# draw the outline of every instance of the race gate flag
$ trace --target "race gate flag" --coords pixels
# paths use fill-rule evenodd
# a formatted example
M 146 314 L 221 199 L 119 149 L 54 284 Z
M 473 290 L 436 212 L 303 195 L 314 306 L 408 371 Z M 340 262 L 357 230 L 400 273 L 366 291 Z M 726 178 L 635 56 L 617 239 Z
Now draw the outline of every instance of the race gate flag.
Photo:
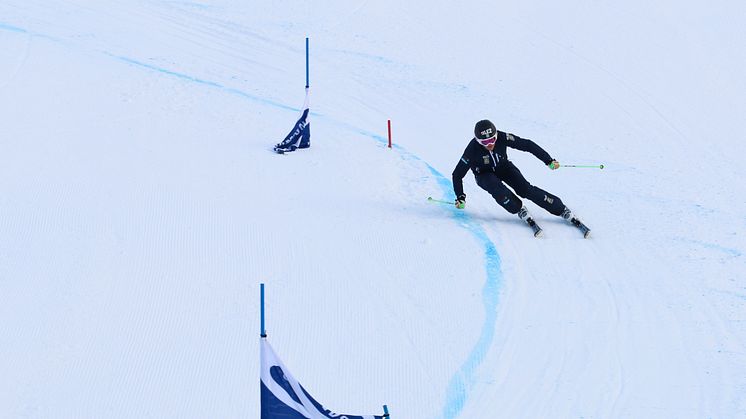
M 284 139 L 284 140 L 274 146 L 274 151 L 280 154 L 310 147 L 310 123 L 308 122 L 309 108 L 309 88 L 304 89 L 306 93 L 303 108 L 300 117 L 288 135 Z
M 343 419 L 383 419 L 387 417 L 387 413 L 382 416 L 370 415 L 358 415 L 338 414 L 326 409 L 309 395 L 306 391 L 290 373 L 277 356 L 264 336 L 261 340 L 261 419 L 326 419 L 330 418 Z

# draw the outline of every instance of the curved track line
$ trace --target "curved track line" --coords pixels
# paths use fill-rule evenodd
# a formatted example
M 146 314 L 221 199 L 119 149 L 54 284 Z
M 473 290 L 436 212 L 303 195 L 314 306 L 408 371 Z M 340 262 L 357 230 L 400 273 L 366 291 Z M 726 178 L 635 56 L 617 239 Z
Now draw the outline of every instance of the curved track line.
M 442 419 L 452 419 L 457 417 L 461 412 L 475 383 L 474 374 L 484 359 L 494 339 L 497 316 L 497 307 L 499 294 L 502 283 L 501 264 L 499 255 L 494 244 L 489 238 L 482 226 L 464 212 L 454 211 L 450 214 L 456 222 L 470 233 L 481 243 L 484 252 L 486 277 L 482 292 L 482 299 L 485 312 L 485 319 L 478 339 L 467 358 L 451 379 L 447 388 L 445 405 L 442 410 Z M 219 89 L 227 93 L 234 94 L 261 104 L 299 113 L 300 109 L 247 93 L 238 89 L 229 87 L 222 84 L 145 63 L 128 57 L 115 55 L 102 50 L 103 54 L 122 62 L 198 84 Z M 424 160 L 400 146 L 394 144 L 393 148 L 406 159 L 423 163 L 437 182 L 444 196 L 452 195 L 451 184 L 449 180 Z M 387 144 L 387 139 L 377 134 L 354 126 L 322 114 L 312 113 L 315 117 L 319 117 L 341 128 L 373 139 L 383 144 Z M 10 30 L 16 32 L 29 33 L 22 29 L 0 23 L 0 30 Z
M 216 82 L 202 79 L 182 73 L 145 63 L 123 56 L 114 55 L 107 52 L 103 52 L 105 55 L 135 66 L 143 67 L 150 70 L 191 82 L 219 89 L 229 93 L 234 94 L 261 104 L 275 107 L 286 110 L 291 110 L 300 113 L 301 109 L 288 106 L 284 104 L 249 94 L 238 89 L 229 87 Z
M 462 411 L 474 382 L 474 374 L 486 355 L 494 339 L 498 300 L 502 279 L 499 255 L 494 244 L 489 238 L 481 225 L 465 213 L 453 211 L 451 216 L 481 243 L 485 256 L 486 280 L 482 290 L 482 298 L 485 311 L 485 320 L 482 326 L 480 336 L 466 360 L 450 380 L 446 395 L 446 401 L 442 411 L 442 419 L 456 418 Z M 297 112 L 301 109 L 249 94 L 238 89 L 228 87 L 221 84 L 140 62 L 127 57 L 106 54 L 121 61 L 199 84 L 220 89 L 228 93 L 235 94 L 262 104 Z M 395 150 L 406 159 L 421 162 L 426 166 L 439 185 L 443 194 L 447 196 L 452 194 L 450 181 L 433 167 L 417 156 L 398 145 L 392 145 Z M 311 112 L 315 116 L 321 118 L 341 128 L 373 139 L 382 144 L 387 144 L 387 139 L 377 134 L 354 126 L 325 115 Z
M 24 29 L 0 22 L 0 30 L 3 30 L 13 32 L 28 34 L 29 32 Z
M 502 284 L 501 260 L 495 246 L 486 233 L 480 223 L 468 216 L 466 212 L 453 210 L 451 214 L 452 218 L 476 238 L 482 246 L 484 251 L 486 276 L 482 291 L 482 300 L 485 313 L 485 319 L 481 329 L 480 336 L 467 358 L 451 379 L 447 389 L 445 403 L 440 417 L 444 419 L 452 419 L 458 417 L 466 403 L 471 389 L 475 385 L 474 374 L 484 359 L 494 340 L 497 311 L 498 299 Z M 452 195 L 451 183 L 449 179 L 444 176 L 429 164 L 414 154 L 402 147 L 395 144 L 391 146 L 405 159 L 420 162 L 425 165 L 437 182 L 444 196 Z M 381 136 L 327 116 L 316 115 L 342 128 L 373 139 L 385 146 L 389 140 Z

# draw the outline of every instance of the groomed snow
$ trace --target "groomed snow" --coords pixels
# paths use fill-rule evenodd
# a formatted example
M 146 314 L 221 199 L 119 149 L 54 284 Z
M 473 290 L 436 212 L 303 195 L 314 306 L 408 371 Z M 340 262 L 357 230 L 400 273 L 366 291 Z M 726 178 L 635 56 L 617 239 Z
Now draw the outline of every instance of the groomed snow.
M 746 103 L 746 2 L 524 2 L 504 5 L 482 0 L 413 2 L 189 1 L 4 0 L 0 5 L 0 418 L 255 418 L 259 416 L 259 283 L 266 283 L 268 336 L 287 366 L 315 398 L 335 411 L 373 415 L 387 403 L 394 418 L 746 418 L 746 182 L 738 181 L 743 164 Z M 478 119 L 490 118 L 500 128 L 534 140 L 563 164 L 605 164 L 604 170 L 563 168 L 552 172 L 530 155 L 513 150 L 509 155 L 531 182 L 558 195 L 594 229 L 591 240 L 531 203 L 527 205 L 546 232 L 540 240 L 466 176 L 466 210 L 427 202 L 427 196 L 452 201 L 450 175 Z M 311 147 L 282 157 L 270 151 L 293 125 L 303 100 L 305 37 L 310 37 Z M 392 119 L 395 148 L 385 147 L 386 120 Z

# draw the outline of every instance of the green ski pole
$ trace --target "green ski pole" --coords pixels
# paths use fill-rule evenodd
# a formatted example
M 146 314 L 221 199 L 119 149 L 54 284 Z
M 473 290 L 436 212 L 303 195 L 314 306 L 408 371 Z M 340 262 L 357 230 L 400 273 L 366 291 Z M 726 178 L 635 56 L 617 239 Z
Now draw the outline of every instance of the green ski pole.
M 454 202 L 447 201 L 431 198 L 433 197 L 429 197 L 427 198 L 429 202 L 445 204 L 450 205 L 454 205 Z
M 603 164 L 599 165 L 566 165 L 564 164 L 559 167 L 564 167 L 583 168 L 591 168 L 604 169 L 604 165 Z

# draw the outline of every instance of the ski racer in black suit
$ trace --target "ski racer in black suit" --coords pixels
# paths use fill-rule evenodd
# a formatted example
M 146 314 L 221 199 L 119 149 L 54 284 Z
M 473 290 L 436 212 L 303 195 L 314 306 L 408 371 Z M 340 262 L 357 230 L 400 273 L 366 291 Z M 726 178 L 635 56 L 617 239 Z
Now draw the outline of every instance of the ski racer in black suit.
M 564 204 L 560 198 L 542 189 L 532 185 L 526 180 L 519 170 L 507 157 L 507 147 L 531 153 L 554 171 L 561 166 L 559 162 L 551 157 L 547 152 L 534 142 L 496 129 L 495 125 L 488 120 L 481 120 L 475 125 L 474 134 L 452 174 L 453 187 L 456 198 L 455 204 L 460 209 L 464 209 L 466 197 L 464 193 L 462 180 L 470 168 L 473 172 L 478 186 L 490 193 L 497 203 L 511 213 L 516 214 L 533 228 L 537 236 L 541 234 L 541 228 L 535 227 L 535 222 L 518 196 L 528 199 L 554 215 L 560 216 L 577 226 L 581 223 Z

